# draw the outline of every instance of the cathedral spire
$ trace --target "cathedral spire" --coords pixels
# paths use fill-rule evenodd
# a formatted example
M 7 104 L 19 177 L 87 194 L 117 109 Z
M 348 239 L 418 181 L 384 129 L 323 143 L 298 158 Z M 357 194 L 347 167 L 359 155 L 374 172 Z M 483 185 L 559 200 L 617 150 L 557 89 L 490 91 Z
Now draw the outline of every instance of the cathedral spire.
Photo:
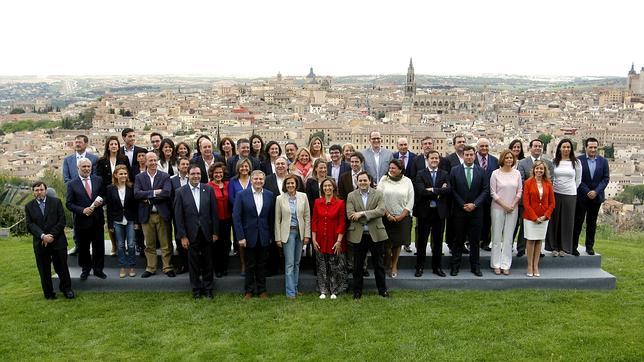
M 634 62 L 632 62 L 632 66 L 628 74 L 631 75 L 637 74 L 636 73 L 636 72 L 634 68 Z
M 416 95 L 416 89 L 415 74 L 412 59 L 410 56 L 410 61 L 407 74 L 405 85 L 405 97 L 412 98 Z

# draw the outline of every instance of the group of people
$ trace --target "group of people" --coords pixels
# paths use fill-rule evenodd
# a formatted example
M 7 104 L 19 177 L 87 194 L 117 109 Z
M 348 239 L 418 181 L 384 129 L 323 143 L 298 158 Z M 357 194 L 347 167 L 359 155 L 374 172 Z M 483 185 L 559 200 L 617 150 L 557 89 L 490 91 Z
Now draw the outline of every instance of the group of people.
M 432 273 L 445 278 L 442 262 L 443 239 L 451 251 L 449 275 L 457 276 L 463 253 L 467 253 L 472 274 L 482 276 L 478 249 L 491 251 L 490 267 L 496 275 L 510 275 L 513 242 L 518 233 L 517 258 L 528 252 L 528 277 L 540 276 L 538 267 L 542 241 L 553 256 L 578 255 L 577 247 L 584 220 L 586 224 L 586 253 L 594 254 L 594 236 L 597 216 L 609 178 L 607 161 L 597 154 L 599 143 L 594 137 L 584 140 L 585 154 L 576 158 L 571 139 L 560 140 L 553 161 L 542 158 L 543 144 L 538 138 L 530 141 L 526 158 L 521 140 L 514 140 L 498 159 L 489 153 L 489 141 L 481 137 L 475 147 L 467 145 L 464 136 L 453 137 L 454 152 L 443 158 L 435 149 L 432 137 L 421 139 L 422 154 L 411 153 L 406 138 L 399 138 L 396 153 L 383 147 L 379 131 L 370 132 L 370 147 L 359 152 L 350 144 L 330 146 L 327 154 L 321 139 L 313 136 L 306 148 L 289 141 L 284 147 L 274 140 L 266 143 L 257 135 L 235 141 L 227 137 L 218 140 L 217 153 L 212 140 L 204 134 L 197 139 L 195 153 L 186 142 L 176 143 L 156 132 L 150 135 L 150 147 L 137 147 L 135 130 L 127 128 L 122 131 L 123 146 L 117 136 L 108 136 L 101 158 L 87 151 L 88 138 L 82 134 L 75 138 L 75 152 L 64 159 L 63 174 L 67 189 L 65 205 L 73 213 L 75 250 L 81 270 L 81 281 L 92 275 L 103 280 L 105 220 L 112 243 L 112 255 L 119 256 L 119 278 L 136 277 L 136 249 L 146 256 L 146 267 L 140 276 L 147 279 L 157 273 L 157 249 L 161 249 L 161 271 L 169 278 L 188 270 L 193 298 L 213 298 L 214 278 L 227 276 L 230 248 L 239 256 L 244 280 L 244 299 L 267 297 L 266 276 L 284 271 L 286 297 L 295 299 L 299 294 L 299 267 L 303 252 L 314 259 L 320 299 L 334 299 L 347 288 L 347 274 L 352 273 L 354 299 L 361 299 L 368 252 L 371 256 L 379 296 L 389 297 L 385 275 L 396 279 L 401 249 L 410 247 L 413 221 L 416 216 L 416 277 L 423 276 L 428 240 L 431 244 Z M 66 297 L 73 298 L 67 263 L 62 202 L 49 194 L 43 181 L 33 184 L 34 200 L 25 206 L 45 298 L 55 298 L 51 278 L 50 262 L 60 277 L 60 289 Z

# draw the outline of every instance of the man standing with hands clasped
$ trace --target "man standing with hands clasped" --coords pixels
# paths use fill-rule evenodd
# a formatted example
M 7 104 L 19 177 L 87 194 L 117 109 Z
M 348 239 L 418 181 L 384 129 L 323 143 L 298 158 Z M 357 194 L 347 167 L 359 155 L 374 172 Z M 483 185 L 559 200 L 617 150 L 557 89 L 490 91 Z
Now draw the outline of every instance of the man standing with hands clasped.
M 188 260 L 190 281 L 192 289 L 193 298 L 197 299 L 202 297 L 213 298 L 213 275 L 212 250 L 214 242 L 218 239 L 218 231 L 217 204 L 212 187 L 201 183 L 201 174 L 200 165 L 192 164 L 189 169 L 189 183 L 177 189 L 174 204 L 174 214 L 176 226 L 176 238 L 181 241 L 181 246 L 188 251 Z

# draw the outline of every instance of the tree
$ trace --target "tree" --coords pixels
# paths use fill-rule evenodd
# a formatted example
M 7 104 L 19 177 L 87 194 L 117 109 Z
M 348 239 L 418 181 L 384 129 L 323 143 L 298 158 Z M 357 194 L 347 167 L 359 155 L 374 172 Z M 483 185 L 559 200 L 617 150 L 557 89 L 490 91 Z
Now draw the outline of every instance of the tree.
M 543 152 L 545 153 L 547 150 L 547 146 L 550 142 L 552 140 L 553 136 L 544 134 L 540 134 L 538 137 L 538 139 L 542 142 L 543 146 Z
M 26 113 L 24 109 L 22 108 L 13 108 L 12 110 L 11 108 L 10 114 L 21 114 Z
M 608 146 L 603 147 L 604 155 L 605 158 L 610 159 L 614 159 L 614 154 L 615 150 L 614 148 L 614 144 L 609 145 L 611 146 L 606 145 Z
M 644 202 L 644 185 L 626 185 L 621 193 L 616 196 L 615 199 L 623 203 L 629 204 L 633 204 L 637 199 L 640 203 Z
M 320 139 L 322 142 L 323 145 L 325 142 L 325 136 L 324 132 L 319 131 L 321 132 L 316 132 L 311 135 L 308 142 L 309 144 L 311 140 L 316 137 L 320 138 Z

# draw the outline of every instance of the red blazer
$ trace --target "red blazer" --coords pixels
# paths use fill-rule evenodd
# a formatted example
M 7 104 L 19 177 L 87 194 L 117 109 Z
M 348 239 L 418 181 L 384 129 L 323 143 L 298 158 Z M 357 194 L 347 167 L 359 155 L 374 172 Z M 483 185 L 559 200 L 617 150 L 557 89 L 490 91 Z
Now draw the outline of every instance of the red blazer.
M 345 216 L 346 214 L 344 201 L 335 197 L 332 198 L 328 205 L 324 197 L 316 198 L 311 221 L 311 231 L 316 233 L 316 241 L 320 247 L 320 252 L 324 254 L 334 254 L 333 247 L 339 234 L 345 234 Z M 346 252 L 346 239 L 343 237 L 341 252 Z
M 554 192 L 552 185 L 549 181 L 542 181 L 543 189 L 543 196 L 541 200 L 539 197 L 539 193 L 536 180 L 532 177 L 524 182 L 523 193 L 523 203 L 524 209 L 523 218 L 534 222 L 539 216 L 544 216 L 549 220 L 555 206 Z
M 213 190 L 217 203 L 217 211 L 219 220 L 230 220 L 232 211 L 230 206 L 228 194 L 228 181 L 223 181 L 224 186 L 223 191 L 212 181 L 207 183 L 213 188 Z

